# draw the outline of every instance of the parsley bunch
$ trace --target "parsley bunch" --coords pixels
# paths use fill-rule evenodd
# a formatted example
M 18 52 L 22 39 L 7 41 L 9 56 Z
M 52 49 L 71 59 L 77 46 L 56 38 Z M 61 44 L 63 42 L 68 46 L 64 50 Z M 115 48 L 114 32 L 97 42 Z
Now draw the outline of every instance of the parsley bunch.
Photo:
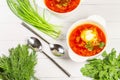
M 8 57 L 6 56 L 4 56 L 0 57 L 0 78 L 4 80 L 31 80 L 31 79 L 34 75 L 34 67 L 36 64 L 37 63 L 35 51 L 32 50 L 30 53 L 29 48 L 27 45 L 19 45 L 15 48 L 13 48 L 9 50 L 9 54 L 10 53 Z
M 84 76 L 87 76 L 93 78 L 93 80 L 119 80 L 120 78 L 120 53 L 117 57 L 116 52 L 116 50 L 114 49 L 113 48 L 109 54 L 108 55 L 106 51 L 104 51 L 102 55 L 103 59 L 94 59 L 88 60 L 88 64 L 85 64 L 85 67 L 81 68 L 81 71 Z

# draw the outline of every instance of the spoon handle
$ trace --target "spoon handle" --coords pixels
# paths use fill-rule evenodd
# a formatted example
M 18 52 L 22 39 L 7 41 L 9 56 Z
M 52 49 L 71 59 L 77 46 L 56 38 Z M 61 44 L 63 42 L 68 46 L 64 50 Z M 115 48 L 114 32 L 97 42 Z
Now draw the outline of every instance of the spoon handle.
M 27 23 L 22 22 L 21 24 L 26 28 L 32 32 L 33 33 L 44 41 L 48 44 L 51 44 L 49 42 L 42 37 L 35 31 L 26 24 Z
M 53 59 L 43 51 L 41 52 L 45 55 L 57 66 L 69 77 L 72 75 L 69 73 L 64 69 Z
M 71 76 L 70 73 L 69 73 L 64 69 L 53 59 L 43 51 L 41 52 L 45 55 L 57 66 L 69 77 Z M 50 44 L 50 43 L 43 38 L 36 32 L 26 24 L 24 22 L 20 23 L 26 28 L 32 32 L 37 36 L 43 40 L 47 43 Z

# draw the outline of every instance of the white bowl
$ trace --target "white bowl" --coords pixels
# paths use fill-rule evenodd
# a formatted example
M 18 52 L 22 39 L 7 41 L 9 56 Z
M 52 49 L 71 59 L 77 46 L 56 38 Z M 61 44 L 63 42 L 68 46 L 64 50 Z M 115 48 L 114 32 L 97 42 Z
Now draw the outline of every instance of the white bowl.
M 69 12 L 64 12 L 66 13 L 62 12 L 64 13 L 57 12 L 52 10 L 47 7 L 44 1 L 46 0 L 36 0 L 36 4 L 40 7 L 46 9 L 56 15 L 65 16 L 70 14 L 76 10 L 79 6 L 81 2 L 81 0 L 80 1 L 76 8 Z
M 78 62 L 82 62 L 88 60 L 86 59 L 90 59 L 94 58 L 99 55 L 106 49 L 107 43 L 107 34 L 105 30 L 106 24 L 105 20 L 101 17 L 97 15 L 94 15 L 87 18 L 88 19 L 83 19 L 76 22 L 70 27 L 67 33 L 67 40 L 68 52 L 69 56 L 73 61 Z M 101 26 L 97 26 L 105 33 L 106 39 L 106 45 L 103 50 L 99 53 L 95 55 L 87 57 L 83 56 L 81 56 L 75 53 L 70 47 L 69 42 L 69 38 L 70 34 L 72 31 L 74 29 L 79 25 L 87 23 L 90 23 L 88 22 L 92 23 L 100 25 Z

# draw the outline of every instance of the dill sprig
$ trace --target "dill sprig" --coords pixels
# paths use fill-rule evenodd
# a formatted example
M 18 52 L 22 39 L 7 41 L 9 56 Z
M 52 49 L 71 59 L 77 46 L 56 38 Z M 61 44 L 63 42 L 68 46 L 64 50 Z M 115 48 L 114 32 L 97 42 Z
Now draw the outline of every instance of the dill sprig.
M 1 70 L 0 75 L 3 80 L 31 80 L 31 79 L 34 75 L 34 66 L 35 66 L 37 62 L 36 55 L 34 50 L 30 51 L 28 46 L 26 45 L 19 45 L 15 48 L 11 48 L 9 51 L 10 55 L 9 53 L 9 56 L 2 55 L 4 56 L 0 57 L 0 68 Z

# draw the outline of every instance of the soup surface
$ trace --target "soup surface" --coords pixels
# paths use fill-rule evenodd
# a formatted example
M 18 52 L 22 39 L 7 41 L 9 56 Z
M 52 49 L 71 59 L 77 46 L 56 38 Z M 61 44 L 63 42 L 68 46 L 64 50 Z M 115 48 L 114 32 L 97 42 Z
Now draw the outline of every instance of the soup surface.
M 72 31 L 69 37 L 69 43 L 72 50 L 77 54 L 83 56 L 92 56 L 99 53 L 99 52 L 103 50 L 106 44 L 106 38 L 105 34 L 101 28 L 99 28 L 99 26 L 95 24 L 91 23 L 86 23 L 78 26 L 74 29 Z
M 56 12 L 63 13 L 69 12 L 76 8 L 80 2 L 80 0 L 44 0 L 47 7 L 52 10 Z

